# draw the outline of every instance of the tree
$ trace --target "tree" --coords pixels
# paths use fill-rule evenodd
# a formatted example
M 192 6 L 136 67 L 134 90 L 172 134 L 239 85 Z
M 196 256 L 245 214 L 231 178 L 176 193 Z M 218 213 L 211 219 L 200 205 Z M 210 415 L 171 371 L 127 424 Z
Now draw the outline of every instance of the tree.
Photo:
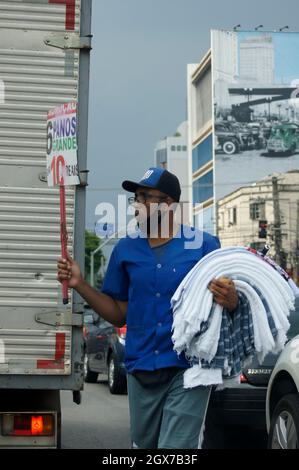
M 101 244 L 101 239 L 97 235 L 87 230 L 85 232 L 85 273 L 87 278 L 90 279 L 91 253 Z M 94 270 L 95 274 L 97 274 L 102 262 L 106 259 L 102 260 L 103 256 L 102 249 L 94 256 Z M 96 276 L 95 285 L 97 285 L 102 281 L 101 276 Z

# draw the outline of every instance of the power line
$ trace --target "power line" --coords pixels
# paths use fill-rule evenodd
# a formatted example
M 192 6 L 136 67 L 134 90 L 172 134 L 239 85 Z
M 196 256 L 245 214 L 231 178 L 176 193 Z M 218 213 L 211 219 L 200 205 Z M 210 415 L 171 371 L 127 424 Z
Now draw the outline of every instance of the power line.
M 206 188 L 214 188 L 215 186 L 216 191 L 218 187 L 237 185 L 251 185 L 256 183 L 260 183 L 260 179 L 259 181 L 236 181 L 230 182 L 216 183 L 215 185 L 212 183 L 200 183 L 196 184 L 197 187 Z M 120 191 L 120 190 L 124 191 L 121 186 L 116 187 L 110 186 L 112 187 L 89 187 L 88 186 L 87 191 Z M 262 183 L 252 188 L 253 191 L 260 187 L 270 186 L 272 184 L 269 182 L 265 182 L 267 183 Z M 181 188 L 184 189 L 194 188 L 194 184 L 190 184 L 192 185 L 181 185 Z M 243 187 L 241 186 L 231 191 L 233 192 L 237 191 L 239 189 L 243 189 Z M 227 195 L 229 194 L 222 196 L 223 197 L 229 196 Z M 246 186 L 246 189 L 248 189 L 248 186 Z M 194 183 L 197 181 L 196 179 Z

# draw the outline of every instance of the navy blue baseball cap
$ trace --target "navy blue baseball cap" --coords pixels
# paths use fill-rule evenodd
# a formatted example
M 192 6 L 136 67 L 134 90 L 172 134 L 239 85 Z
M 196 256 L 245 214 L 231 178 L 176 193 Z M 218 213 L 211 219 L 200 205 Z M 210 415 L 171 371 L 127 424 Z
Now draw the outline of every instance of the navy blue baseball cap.
M 156 167 L 150 167 L 139 182 L 135 182 L 126 180 L 122 184 L 123 189 L 127 191 L 135 193 L 138 187 L 143 187 L 155 189 L 159 190 L 172 198 L 177 202 L 179 202 L 181 194 L 181 189 L 179 181 L 177 177 L 172 173 L 165 169 Z

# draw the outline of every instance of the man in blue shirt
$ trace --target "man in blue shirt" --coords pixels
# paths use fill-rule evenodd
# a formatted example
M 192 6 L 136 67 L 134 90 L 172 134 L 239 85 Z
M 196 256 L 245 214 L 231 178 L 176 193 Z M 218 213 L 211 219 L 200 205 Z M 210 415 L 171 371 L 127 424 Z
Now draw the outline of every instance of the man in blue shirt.
M 181 190 L 179 182 L 176 176 L 162 168 L 150 168 L 139 182 L 123 181 L 123 188 L 135 194 L 129 201 L 135 205 L 135 216 L 140 229 L 133 235 L 121 239 L 113 250 L 101 292 L 96 291 L 82 278 L 79 267 L 71 258 L 58 261 L 58 277 L 60 281 L 68 279 L 70 287 L 74 287 L 88 303 L 101 317 L 117 326 L 127 325 L 125 364 L 128 372 L 128 389 L 131 424 L 131 434 L 133 446 L 140 448 L 198 448 L 205 417 L 210 391 L 208 387 L 199 387 L 187 390 L 183 388 L 183 373 L 190 365 L 183 354 L 179 356 L 174 352 L 171 336 L 172 322 L 171 298 L 181 281 L 199 260 L 208 253 L 220 247 L 219 240 L 205 232 L 189 228 L 176 222 L 173 207 L 180 201 Z M 238 297 L 233 283 L 226 284 L 214 279 L 210 285 L 215 301 L 233 311 L 238 303 Z

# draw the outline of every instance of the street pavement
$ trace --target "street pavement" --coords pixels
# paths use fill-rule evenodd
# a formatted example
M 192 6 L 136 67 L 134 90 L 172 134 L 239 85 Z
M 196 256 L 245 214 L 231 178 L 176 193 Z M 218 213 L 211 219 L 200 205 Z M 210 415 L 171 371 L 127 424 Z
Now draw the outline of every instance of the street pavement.
M 109 391 L 106 380 L 104 382 L 101 375 L 97 384 L 85 384 L 82 394 L 82 402 L 79 406 L 73 403 L 72 392 L 62 392 L 61 396 L 62 416 L 62 448 L 69 449 L 130 449 L 130 447 L 128 400 L 127 395 L 112 395 Z
M 269 156 L 266 150 L 248 150 L 230 156 L 223 153 L 216 153 L 215 179 L 216 189 L 216 198 L 219 199 L 241 187 L 258 181 L 270 174 L 275 173 L 279 170 L 279 172 L 286 172 L 299 168 L 299 154 L 297 153 L 291 156 Z
M 82 393 L 82 404 L 79 406 L 72 402 L 72 392 L 62 392 L 62 448 L 67 449 L 129 449 L 131 446 L 130 442 L 129 425 L 128 399 L 127 395 L 112 395 L 109 391 L 107 383 L 104 379 L 104 376 L 100 376 L 97 384 L 86 384 Z M 267 436 L 265 432 L 238 428 L 236 429 L 228 429 L 222 434 L 226 437 L 221 444 L 216 447 L 223 448 L 229 448 L 236 449 L 241 448 L 250 449 L 265 448 Z

